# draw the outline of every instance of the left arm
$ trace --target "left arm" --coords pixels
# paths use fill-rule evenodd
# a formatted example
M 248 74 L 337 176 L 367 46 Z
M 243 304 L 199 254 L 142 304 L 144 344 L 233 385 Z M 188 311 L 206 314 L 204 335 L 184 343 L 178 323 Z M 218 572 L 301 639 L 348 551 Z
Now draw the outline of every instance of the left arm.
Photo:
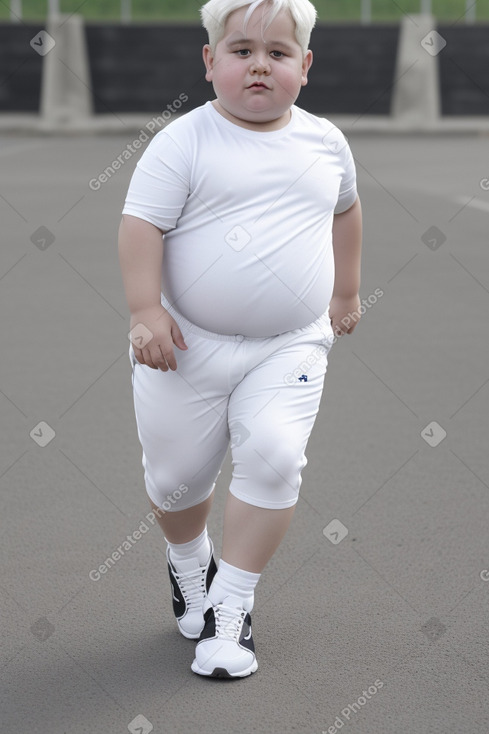
M 355 203 L 346 211 L 334 216 L 332 233 L 335 268 L 335 278 L 333 294 L 329 308 L 332 327 L 336 335 L 348 334 L 352 333 L 361 315 L 359 311 L 360 303 L 359 292 L 360 286 L 361 268 L 362 230 L 362 213 L 360 200 L 357 196 Z

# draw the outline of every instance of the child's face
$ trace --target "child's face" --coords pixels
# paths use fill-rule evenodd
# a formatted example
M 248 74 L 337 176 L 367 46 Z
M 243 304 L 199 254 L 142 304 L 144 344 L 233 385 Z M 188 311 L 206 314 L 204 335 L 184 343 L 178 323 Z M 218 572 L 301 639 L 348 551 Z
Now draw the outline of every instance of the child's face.
M 243 31 L 246 6 L 230 14 L 226 22 L 224 38 L 217 44 L 214 55 L 209 45 L 204 46 L 204 61 L 207 69 L 206 80 L 212 81 L 221 113 L 233 122 L 249 129 L 264 130 L 279 129 L 290 121 L 290 108 L 295 102 L 303 85 L 307 84 L 307 74 L 312 62 L 312 52 L 308 51 L 304 57 L 295 36 L 295 23 L 288 11 L 281 11 L 262 34 L 263 17 L 267 5 L 261 5 L 254 12 L 249 21 L 245 39 Z

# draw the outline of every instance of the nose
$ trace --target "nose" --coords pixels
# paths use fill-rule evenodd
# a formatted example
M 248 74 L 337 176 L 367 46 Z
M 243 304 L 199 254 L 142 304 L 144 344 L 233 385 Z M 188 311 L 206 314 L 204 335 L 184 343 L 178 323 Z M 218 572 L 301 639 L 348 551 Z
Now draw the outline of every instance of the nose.
M 260 56 L 254 54 L 250 70 L 251 74 L 270 74 L 271 70 L 269 62 L 267 57 L 260 55 Z

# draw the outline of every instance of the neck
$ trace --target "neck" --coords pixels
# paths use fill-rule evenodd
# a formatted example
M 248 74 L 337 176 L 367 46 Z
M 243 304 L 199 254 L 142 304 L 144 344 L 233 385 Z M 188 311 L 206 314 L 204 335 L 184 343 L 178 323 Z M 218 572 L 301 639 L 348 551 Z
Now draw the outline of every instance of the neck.
M 240 127 L 254 131 L 265 132 L 278 130 L 286 126 L 290 122 L 292 114 L 290 109 L 285 112 L 282 116 L 273 120 L 269 120 L 262 122 L 255 122 L 244 120 L 233 115 L 223 108 L 217 99 L 212 102 L 215 109 L 226 119 Z

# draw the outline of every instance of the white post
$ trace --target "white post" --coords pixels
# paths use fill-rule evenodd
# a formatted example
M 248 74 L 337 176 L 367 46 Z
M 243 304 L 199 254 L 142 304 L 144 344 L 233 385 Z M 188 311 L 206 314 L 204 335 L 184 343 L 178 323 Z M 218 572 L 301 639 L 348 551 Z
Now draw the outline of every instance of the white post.
M 130 23 L 132 19 L 132 5 L 131 0 L 121 0 L 121 23 Z
M 421 0 L 421 14 L 426 15 L 431 15 L 432 4 L 431 0 Z
M 433 55 L 425 50 L 423 44 L 435 25 L 435 19 L 428 15 L 403 16 L 401 23 L 400 34 L 395 73 L 396 82 L 393 89 L 392 110 L 394 121 L 399 127 L 409 130 L 425 129 L 432 128 L 437 125 L 440 115 L 440 97 L 438 55 Z
M 477 0 L 466 0 L 466 4 L 465 23 L 470 24 L 475 23 L 476 19 Z
M 70 16 L 64 15 L 52 16 L 48 18 L 46 26 L 47 32 L 55 41 L 55 46 L 44 56 L 41 91 L 41 125 L 44 130 L 64 130 L 82 128 L 88 124 L 93 113 L 89 63 L 83 19 L 80 15 L 74 14 Z
M 48 17 L 54 17 L 59 16 L 60 10 L 59 4 L 59 0 L 48 0 Z
M 10 20 L 13 22 L 20 22 L 22 19 L 22 0 L 10 0 Z
M 367 24 L 371 23 L 372 15 L 371 0 L 362 0 L 361 7 L 361 20 L 362 24 Z

